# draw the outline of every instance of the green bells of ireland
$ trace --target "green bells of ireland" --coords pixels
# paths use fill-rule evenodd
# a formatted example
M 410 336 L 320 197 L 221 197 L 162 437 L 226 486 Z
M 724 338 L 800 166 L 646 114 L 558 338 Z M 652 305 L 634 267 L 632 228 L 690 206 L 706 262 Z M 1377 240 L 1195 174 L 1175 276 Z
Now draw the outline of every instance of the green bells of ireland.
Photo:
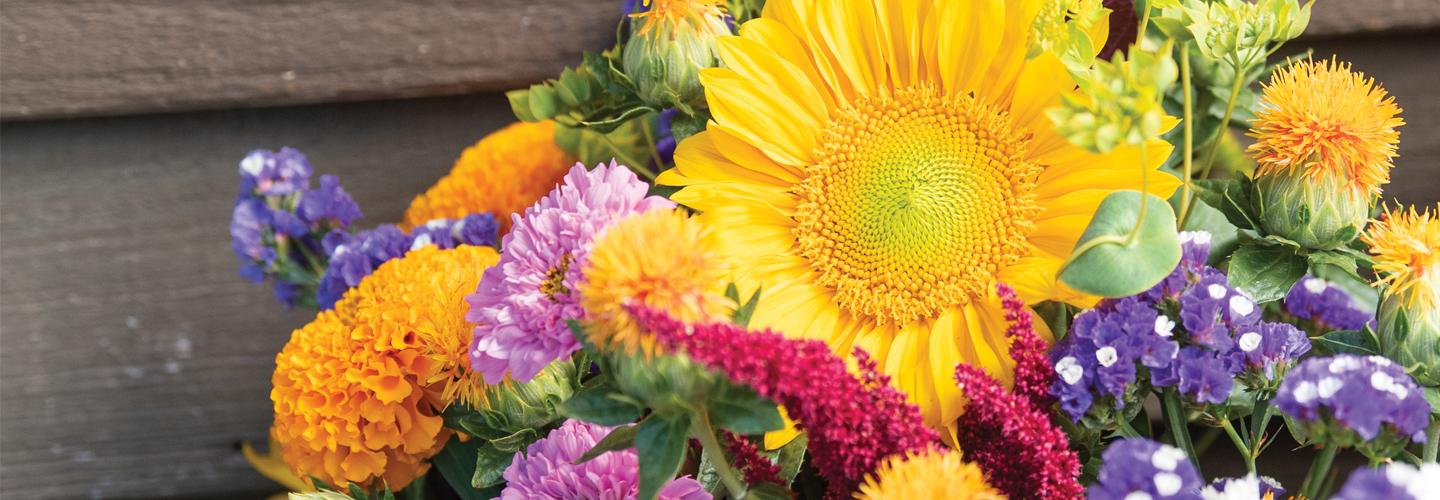
M 1317 250 L 1333 250 L 1351 241 L 1363 230 L 1372 205 L 1371 195 L 1365 194 L 1354 194 L 1333 176 L 1310 177 L 1305 175 L 1302 169 L 1281 169 L 1274 172 L 1257 175 L 1254 180 L 1261 213 L 1261 224 L 1267 233 L 1293 241 L 1305 248 Z
M 719 66 L 720 62 L 716 49 L 715 37 L 731 34 L 730 28 L 718 12 L 684 16 L 668 16 L 658 15 L 650 17 L 625 44 L 622 56 L 623 70 L 634 84 L 636 93 L 646 104 L 662 108 L 679 108 L 689 114 L 693 109 L 705 107 L 704 89 L 699 80 L 700 70 Z

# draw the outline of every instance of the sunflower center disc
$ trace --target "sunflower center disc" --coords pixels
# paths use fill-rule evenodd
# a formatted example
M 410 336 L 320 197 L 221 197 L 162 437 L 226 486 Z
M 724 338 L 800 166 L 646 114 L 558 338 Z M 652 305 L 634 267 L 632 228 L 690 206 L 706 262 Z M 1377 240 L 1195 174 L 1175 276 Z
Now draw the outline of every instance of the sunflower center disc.
M 971 297 L 983 296 L 998 270 L 1020 258 L 1027 235 L 1035 228 L 1029 219 L 1039 210 L 1032 193 L 1039 168 L 1024 159 L 1025 136 L 1010 130 L 1008 116 L 967 96 L 943 99 L 926 87 L 860 98 L 832 119 L 826 128 L 818 164 L 806 168 L 807 178 L 794 188 L 803 200 L 795 217 L 800 252 L 821 275 L 819 283 L 834 288 L 837 303 L 852 313 L 874 317 L 880 325 L 892 321 L 903 324 L 922 317 L 937 317 L 945 308 L 970 302 Z

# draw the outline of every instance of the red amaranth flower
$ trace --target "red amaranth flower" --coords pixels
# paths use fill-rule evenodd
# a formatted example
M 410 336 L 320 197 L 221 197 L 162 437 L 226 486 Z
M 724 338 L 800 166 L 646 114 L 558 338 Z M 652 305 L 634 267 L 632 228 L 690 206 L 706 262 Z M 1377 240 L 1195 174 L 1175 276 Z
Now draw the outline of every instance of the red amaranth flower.
M 730 323 L 686 325 L 654 310 L 635 310 L 637 324 L 656 335 L 659 347 L 686 352 L 693 358 L 783 405 L 798 427 L 808 433 L 812 462 L 829 484 L 828 498 L 848 498 L 865 476 L 889 456 L 910 451 L 919 452 L 938 440 L 938 434 L 924 426 L 918 407 L 905 401 L 906 395 L 888 384 L 888 376 L 879 374 L 868 354 L 857 348 L 854 353 L 861 376 L 850 374 L 843 359 L 835 355 L 823 341 L 788 339 L 772 330 L 752 331 Z
M 1011 355 L 1017 362 L 1016 393 L 1008 393 L 1001 384 L 982 369 L 966 364 L 957 365 L 955 379 L 970 401 L 957 423 L 956 445 L 965 452 L 965 458 L 978 464 L 990 479 L 992 485 L 1012 499 L 1069 499 L 1082 497 L 1083 490 L 1077 479 L 1081 469 L 1077 454 L 1068 449 L 1068 440 L 1062 431 L 1052 425 L 1045 409 L 1050 407 L 1039 395 L 1046 392 L 1049 368 L 1043 357 L 1044 342 L 1034 333 L 1031 315 L 1022 309 L 1011 288 L 1001 284 L 999 292 L 1007 309 L 1007 318 L 1016 323 L 1006 332 L 1013 340 Z
M 746 482 L 752 485 L 767 482 L 784 485 L 784 481 L 779 478 L 781 468 L 758 454 L 757 447 L 747 439 L 722 429 L 722 433 L 727 443 L 726 452 L 734 456 L 734 464 L 735 468 L 742 471 Z

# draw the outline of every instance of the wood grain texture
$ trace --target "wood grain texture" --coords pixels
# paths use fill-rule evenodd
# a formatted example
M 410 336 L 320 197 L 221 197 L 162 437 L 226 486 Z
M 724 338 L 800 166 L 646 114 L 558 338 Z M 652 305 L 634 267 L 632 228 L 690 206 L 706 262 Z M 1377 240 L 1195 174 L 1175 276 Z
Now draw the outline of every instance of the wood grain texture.
M 251 470 L 232 445 L 239 440 L 263 441 L 270 421 L 269 384 L 274 359 L 293 329 L 310 319 L 305 313 L 282 314 L 267 289 L 239 279 L 226 228 L 237 183 L 237 161 L 250 149 L 294 146 L 308 153 L 318 173 L 336 174 L 366 212 L 361 228 L 397 220 L 409 200 L 446 172 L 462 148 L 512 119 L 502 96 L 492 95 L 112 118 L 16 122 L 0 125 L 4 182 L 0 184 L 0 483 L 0 500 L 114 498 L 216 498 L 233 494 L 258 499 L 274 486 Z M 1382 82 L 1404 109 L 1399 160 L 1385 198 L 1434 206 L 1440 195 L 1440 77 L 1440 63 L 1429 57 L 1440 35 L 1412 35 L 1314 42 L 1317 58 L 1336 54 Z
M 213 0 L 209 1 L 139 0 L 10 0 L 0 4 L 0 89 L 0 120 L 144 113 L 443 95 L 511 89 L 557 75 L 563 66 L 577 64 L 583 50 L 601 50 L 613 44 L 615 27 L 620 17 L 617 0 Z M 1422 30 L 1440 27 L 1440 0 L 1321 0 L 1316 5 L 1308 34 L 1318 37 L 1387 30 Z
M 284 314 L 267 287 L 240 280 L 227 228 L 238 183 L 237 161 L 253 148 L 297 147 L 308 154 L 317 173 L 336 174 L 364 211 L 361 228 L 398 220 L 409 200 L 447 172 L 462 149 L 513 119 L 502 95 L 480 96 L 258 110 L 4 124 L 3 182 L 0 186 L 0 318 L 0 499 L 207 497 L 247 492 L 257 499 L 278 487 L 252 470 L 233 445 L 242 439 L 263 444 L 272 416 L 269 395 L 274 359 L 292 331 L 314 317 L 302 310 Z
M 558 75 L 563 66 L 577 64 L 583 50 L 601 50 L 613 44 L 616 25 L 621 18 L 618 2 L 603 0 L 318 0 L 296 1 L 233 0 L 195 1 L 151 0 L 91 1 L 17 0 L 0 3 L 0 57 L 5 67 L 0 79 L 0 119 L 129 114 L 168 111 L 263 106 L 457 94 L 508 89 Z

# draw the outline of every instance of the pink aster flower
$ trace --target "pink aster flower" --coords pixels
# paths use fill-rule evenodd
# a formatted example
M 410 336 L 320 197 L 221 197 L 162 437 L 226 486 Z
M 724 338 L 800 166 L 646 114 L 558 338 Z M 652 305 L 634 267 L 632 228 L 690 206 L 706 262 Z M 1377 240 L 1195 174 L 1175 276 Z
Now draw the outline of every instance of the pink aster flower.
M 638 495 L 638 458 L 634 449 L 607 452 L 589 461 L 579 464 L 571 463 L 592 448 L 613 429 L 572 419 L 528 447 L 525 453 L 517 452 L 511 464 L 501 475 L 508 482 L 501 494 L 501 500 L 553 499 L 560 500 L 618 500 L 635 499 Z M 657 500 L 712 500 L 711 496 L 698 481 L 686 476 L 675 479 L 660 489 Z
M 589 172 L 578 162 L 564 178 L 565 182 L 520 215 L 513 215 L 513 228 L 502 240 L 503 253 L 498 264 L 485 270 L 476 292 L 465 297 L 471 308 L 464 319 L 476 324 L 470 354 L 472 369 L 482 373 L 487 383 L 499 383 L 508 371 L 513 379 L 527 383 L 548 364 L 579 349 L 579 344 L 566 327 L 565 319 L 579 319 L 584 313 L 573 294 L 595 237 L 616 219 L 657 208 L 674 208 L 674 203 L 658 196 L 645 197 L 649 187 L 628 169 L 613 162 L 608 166 L 601 164 Z
M 859 377 L 847 371 L 846 362 L 821 341 L 788 339 L 772 330 L 752 331 L 730 323 L 685 325 L 656 310 L 636 309 L 636 322 L 656 336 L 660 347 L 682 351 L 703 364 L 755 389 L 761 395 L 774 399 L 809 437 L 808 447 L 813 463 L 829 484 L 828 498 L 848 498 L 865 476 L 890 455 L 923 450 L 939 439 L 935 432 L 924 426 L 918 407 L 905 401 L 907 395 L 888 384 L 889 377 L 879 373 L 869 354 L 857 347 L 854 351 Z
M 1084 491 L 1077 480 L 1081 467 L 1076 453 L 1069 449 L 1066 435 L 1051 424 L 1046 410 L 1053 401 L 1048 395 L 1051 373 L 1043 353 L 1045 343 L 1034 333 L 1032 316 L 1015 297 L 1013 289 L 1001 284 L 998 292 L 1004 301 L 1008 319 L 1015 322 L 1006 334 L 1012 339 L 1011 355 L 1017 362 L 1016 393 L 1008 393 L 1001 384 L 982 369 L 966 364 L 957 365 L 955 379 L 970 401 L 956 424 L 956 445 L 989 476 L 991 485 L 1011 498 L 1073 499 L 1082 497 Z

